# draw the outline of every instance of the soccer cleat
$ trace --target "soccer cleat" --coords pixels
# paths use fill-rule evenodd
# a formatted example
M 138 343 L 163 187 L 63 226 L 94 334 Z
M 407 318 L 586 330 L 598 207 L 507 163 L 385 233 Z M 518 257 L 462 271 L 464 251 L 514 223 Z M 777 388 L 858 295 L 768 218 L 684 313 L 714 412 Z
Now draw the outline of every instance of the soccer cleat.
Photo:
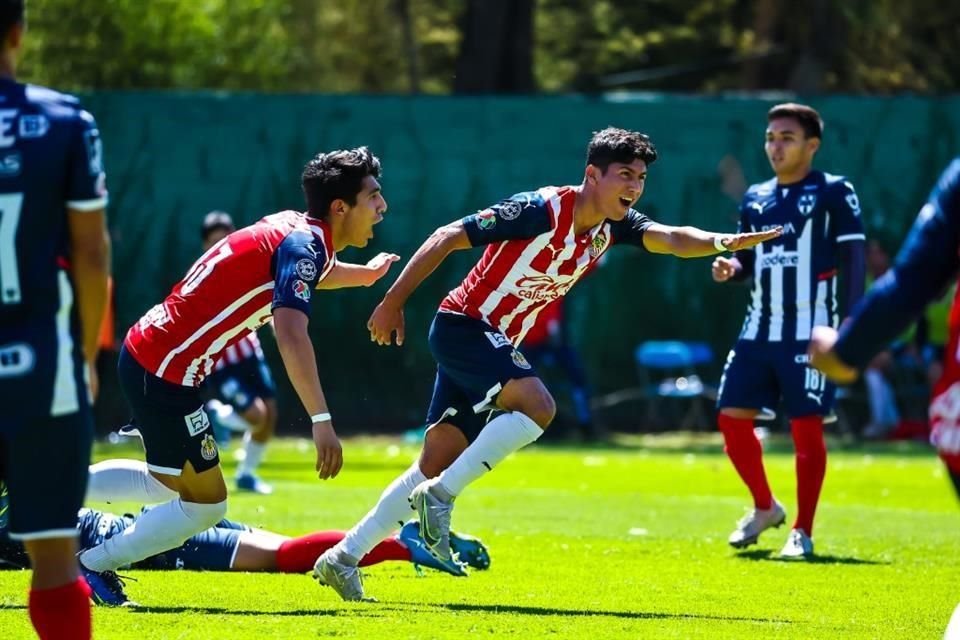
M 450 523 L 453 504 L 439 499 L 429 490 L 438 481 L 434 479 L 423 482 L 414 489 L 409 498 L 410 506 L 417 512 L 421 524 L 420 529 L 421 536 L 431 554 L 440 561 L 449 561 L 451 557 L 450 548 Z
M 319 584 L 333 588 L 344 601 L 353 601 L 376 602 L 374 598 L 365 597 L 362 582 L 362 578 L 358 567 L 344 564 L 337 562 L 333 559 L 332 549 L 329 549 L 318 558 L 314 566 L 313 575 Z
M 272 494 L 273 490 L 272 486 L 252 474 L 244 474 L 236 478 L 236 486 L 239 491 L 250 492 L 264 495 L 268 495 Z
M 419 523 L 415 520 L 411 520 L 404 525 L 395 537 L 407 547 L 411 555 L 411 560 L 416 566 L 420 565 L 442 571 L 458 577 L 464 577 L 468 575 L 465 563 L 460 561 L 456 553 L 452 554 L 450 559 L 446 561 L 439 560 L 429 551 L 421 537 Z
M 458 558 L 462 562 L 472 568 L 480 570 L 485 570 L 489 568 L 491 563 L 489 553 L 485 545 L 476 537 L 451 531 L 450 534 L 450 544 L 451 550 Z
M 785 544 L 780 553 L 780 557 L 786 559 L 810 559 L 814 554 L 813 550 L 814 544 L 811 538 L 807 535 L 803 529 L 794 528 L 791 531 Z
M 730 535 L 728 539 L 729 544 L 736 548 L 744 548 L 756 543 L 760 534 L 768 528 L 782 526 L 786 518 L 786 512 L 780 503 L 774 500 L 771 508 L 766 510 L 753 509 L 737 522 L 737 527 Z
M 89 569 L 80 562 L 79 566 L 84 577 L 91 590 L 91 598 L 95 604 L 99 605 L 119 607 L 135 607 L 139 605 L 128 598 L 124 590 L 124 581 L 113 571 L 97 572 Z

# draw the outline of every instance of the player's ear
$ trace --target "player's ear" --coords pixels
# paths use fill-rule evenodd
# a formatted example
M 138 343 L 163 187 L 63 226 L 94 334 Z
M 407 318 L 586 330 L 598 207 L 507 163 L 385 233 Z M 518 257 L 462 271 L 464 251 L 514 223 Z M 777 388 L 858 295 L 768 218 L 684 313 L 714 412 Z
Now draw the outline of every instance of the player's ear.
M 347 203 L 342 199 L 336 199 L 331 202 L 329 210 L 329 214 L 332 216 L 339 216 L 341 217 L 345 215 L 348 209 Z
M 821 139 L 816 137 L 807 139 L 807 146 L 810 153 L 812 154 L 816 153 L 819 149 L 821 143 Z
M 594 165 L 588 164 L 585 170 L 585 178 L 589 184 L 596 184 L 598 181 L 600 176 L 600 172 L 598 168 Z

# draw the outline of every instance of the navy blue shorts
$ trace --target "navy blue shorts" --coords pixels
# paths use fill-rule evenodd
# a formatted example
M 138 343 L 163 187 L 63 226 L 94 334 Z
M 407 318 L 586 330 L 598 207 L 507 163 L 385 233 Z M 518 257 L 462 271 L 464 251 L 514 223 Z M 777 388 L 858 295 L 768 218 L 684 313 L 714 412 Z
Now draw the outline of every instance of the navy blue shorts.
M 0 482 L 6 482 L 9 494 L 9 537 L 19 540 L 71 537 L 76 535 L 76 515 L 84 500 L 93 435 L 93 422 L 77 332 L 71 330 L 70 317 L 59 315 L 46 321 L 40 319 L 29 327 L 0 327 L 0 396 L 5 400 L 0 422 Z
M 828 381 L 819 371 L 809 366 L 807 352 L 808 342 L 767 343 L 741 340 L 737 342 L 729 353 L 720 384 L 718 396 L 718 408 L 743 408 L 776 410 L 781 397 L 788 417 L 797 417 L 815 415 L 826 416 L 832 411 L 837 387 Z
M 239 413 L 246 412 L 258 397 L 267 400 L 275 397 L 275 387 L 268 367 L 265 361 L 255 356 L 253 356 L 213 372 L 207 377 L 204 383 L 205 394 L 233 407 Z
M 124 347 L 120 353 L 118 363 L 119 383 L 133 415 L 132 425 L 143 439 L 147 467 L 155 472 L 176 476 L 180 475 L 185 464 L 188 460 L 198 474 L 219 465 L 219 454 L 209 419 L 203 408 L 203 400 L 199 389 L 170 383 L 146 371 Z
M 428 337 L 429 348 L 438 365 L 433 394 L 427 416 L 427 425 L 433 425 L 442 422 L 453 424 L 472 442 L 488 421 L 491 411 L 496 409 L 495 400 L 502 387 L 510 380 L 538 376 L 523 354 L 516 350 L 504 335 L 482 321 L 465 316 L 441 312 L 435 315 Z

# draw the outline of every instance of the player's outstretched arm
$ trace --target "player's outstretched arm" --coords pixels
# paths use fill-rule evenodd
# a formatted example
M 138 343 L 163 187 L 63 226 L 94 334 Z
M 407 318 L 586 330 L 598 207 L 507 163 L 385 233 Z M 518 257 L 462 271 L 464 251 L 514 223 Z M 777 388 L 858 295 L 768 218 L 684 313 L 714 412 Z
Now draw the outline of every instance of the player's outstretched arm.
M 342 262 L 338 260 L 330 270 L 326 277 L 317 284 L 316 289 L 326 290 L 355 287 L 369 287 L 387 274 L 392 264 L 400 259 L 398 255 L 390 253 L 380 253 L 364 265 Z
M 695 227 L 687 226 L 679 227 L 653 223 L 644 231 L 643 238 L 644 248 L 653 253 L 669 254 L 684 258 L 690 258 L 710 256 L 729 251 L 737 251 L 751 248 L 763 242 L 779 237 L 782 233 L 782 228 L 778 227 L 767 231 L 750 233 L 722 234 L 705 231 Z
M 442 262 L 451 252 L 472 247 L 461 220 L 439 228 L 433 232 L 415 253 L 368 320 L 367 327 L 370 332 L 371 340 L 381 345 L 390 345 L 395 332 L 397 345 L 402 345 L 404 337 L 404 324 L 403 307 L 406 301 L 413 292 Z
M 312 420 L 313 437 L 317 452 L 316 469 L 320 478 L 325 480 L 337 476 L 342 466 L 342 448 L 334 430 L 327 403 L 320 383 L 313 346 L 307 331 L 308 316 L 300 310 L 278 306 L 273 312 L 277 343 L 288 377 Z
M 96 393 L 94 374 L 101 325 L 108 301 L 108 279 L 110 271 L 110 245 L 104 210 L 84 211 L 68 209 L 68 219 L 71 269 L 76 291 L 77 305 L 81 325 L 84 356 L 91 374 L 92 392 Z

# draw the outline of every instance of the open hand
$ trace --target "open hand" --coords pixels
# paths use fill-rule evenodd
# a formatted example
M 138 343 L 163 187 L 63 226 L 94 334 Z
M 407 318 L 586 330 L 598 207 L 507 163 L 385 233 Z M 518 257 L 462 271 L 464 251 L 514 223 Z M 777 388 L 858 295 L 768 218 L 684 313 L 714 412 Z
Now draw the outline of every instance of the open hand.
M 366 264 L 366 267 L 372 271 L 372 278 L 371 285 L 386 275 L 392 264 L 400 260 L 399 256 L 395 254 L 382 252 L 377 255 Z
M 766 231 L 746 233 L 732 234 L 722 239 L 721 243 L 729 251 L 734 252 L 739 250 L 750 249 L 763 242 L 774 239 L 781 236 L 783 232 L 783 227 L 778 227 Z

